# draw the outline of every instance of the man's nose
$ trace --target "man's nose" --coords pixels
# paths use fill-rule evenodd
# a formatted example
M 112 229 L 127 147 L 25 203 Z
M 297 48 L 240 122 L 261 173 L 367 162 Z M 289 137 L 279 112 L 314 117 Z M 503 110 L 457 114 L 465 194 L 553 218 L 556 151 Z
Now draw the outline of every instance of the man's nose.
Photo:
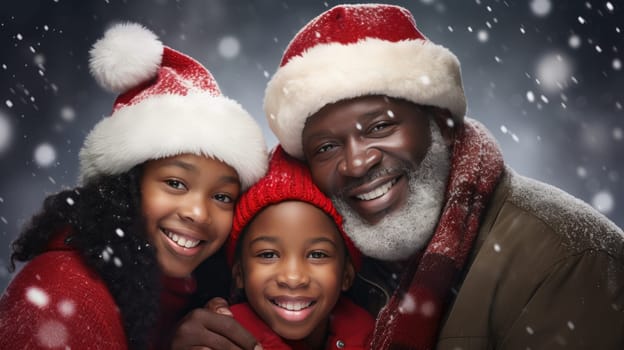
M 357 139 L 352 139 L 344 145 L 344 155 L 338 166 L 338 171 L 342 176 L 357 177 L 362 177 L 374 166 L 379 163 L 382 157 L 381 151 L 376 148 L 370 147 Z

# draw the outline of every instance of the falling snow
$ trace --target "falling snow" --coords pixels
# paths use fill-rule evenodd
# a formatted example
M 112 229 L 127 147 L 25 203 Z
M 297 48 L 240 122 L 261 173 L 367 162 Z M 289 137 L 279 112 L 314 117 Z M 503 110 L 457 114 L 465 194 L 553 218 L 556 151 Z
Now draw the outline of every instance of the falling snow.
M 534 14 L 539 17 L 544 17 L 550 14 L 552 7 L 551 1 L 549 0 L 532 0 L 530 4 L 530 8 L 533 13 Z
M 29 302 L 38 307 L 42 308 L 48 305 L 49 301 L 49 297 L 47 293 L 41 289 L 37 287 L 30 287 L 26 289 L 26 298 Z
M 46 348 L 57 348 L 62 346 L 67 343 L 68 337 L 68 333 L 67 329 L 65 325 L 59 321 L 55 320 L 49 320 L 44 322 L 40 325 L 36 334 L 36 338 L 40 345 Z
M 34 154 L 34 159 L 38 166 L 43 167 L 48 167 L 53 164 L 56 159 L 56 152 L 53 146 L 48 143 L 43 143 L 36 147 Z
M 606 191 L 601 191 L 596 193 L 592 199 L 591 203 L 593 207 L 604 214 L 609 214 L 613 210 L 614 204 L 614 200 L 612 194 Z
M 232 59 L 238 56 L 240 52 L 240 43 L 238 39 L 232 36 L 224 36 L 220 41 L 218 45 L 218 51 L 220 55 L 224 58 L 228 59 Z
M 120 237 L 124 237 L 124 232 L 121 228 L 117 228 L 115 231 L 116 234 Z
M 485 123 L 500 143 L 507 163 L 519 172 L 568 189 L 621 226 L 623 225 L 624 172 L 620 150 L 623 146 L 624 80 L 621 4 L 616 1 L 565 3 L 549 0 L 531 0 L 520 3 L 475 1 L 442 3 L 432 0 L 402 3 L 412 10 L 423 34 L 455 53 L 460 60 L 463 86 L 467 97 L 467 115 Z M 83 39 L 101 36 L 101 25 L 81 26 L 71 16 L 79 16 L 100 23 L 111 23 L 120 18 L 140 18 L 146 14 L 123 2 L 105 1 L 106 7 L 93 2 L 64 14 L 70 19 L 62 24 L 48 13 L 62 14 L 63 3 L 56 0 L 39 4 L 41 16 L 35 17 L 18 12 L 29 5 L 15 5 L 7 15 L 17 19 L 1 23 L 7 39 L 0 68 L 2 87 L 0 114 L 0 156 L 9 169 L 2 173 L 7 178 L 0 190 L 3 200 L 1 222 L 6 227 L 14 227 L 37 208 L 45 194 L 73 185 L 78 171 L 78 155 L 85 135 L 101 116 L 109 115 L 113 96 L 99 89 L 89 74 L 86 59 L 90 43 Z M 196 21 L 197 1 L 161 1 L 150 9 L 155 18 L 167 18 L 154 27 L 165 44 L 187 53 L 207 66 L 217 79 L 224 93 L 250 110 L 255 118 L 264 125 L 269 145 L 275 145 L 276 141 L 263 118 L 259 97 L 279 64 L 278 58 L 304 18 L 313 18 L 318 12 L 334 5 L 328 2 L 307 6 L 292 2 L 271 2 L 263 6 L 249 6 L 246 11 L 231 10 L 237 6 L 223 1 L 218 14 L 203 13 L 208 20 Z M 15 238 L 16 230 L 7 229 L 0 245 L 5 247 L 0 256 L 6 260 L 9 242 Z M 113 266 L 124 265 L 108 248 L 100 255 Z M 429 88 L 434 87 L 435 78 L 424 74 L 418 83 Z M 296 19 L 276 27 L 276 16 Z M 68 206 L 75 205 L 78 196 L 64 198 Z M 19 23 L 31 16 L 40 22 Z M 446 125 L 455 126 L 455 121 L 448 117 Z M 0 283 L 9 280 L 0 276 Z
M 74 315 L 75 311 L 75 304 L 73 301 L 69 300 L 63 300 L 59 302 L 57 306 L 59 313 L 65 317 L 70 317 Z
M 571 75 L 571 65 L 568 58 L 559 53 L 550 53 L 540 58 L 537 64 L 536 71 L 536 75 L 541 82 L 541 86 L 547 93 L 553 93 L 561 90 L 566 87 Z
M 570 47 L 576 49 L 580 48 L 581 44 L 581 38 L 577 35 L 571 35 L 568 40 L 568 43 Z
M 64 121 L 69 122 L 74 121 L 76 116 L 75 110 L 71 107 L 70 106 L 66 106 L 62 108 L 60 112 L 61 117 Z
M 487 42 L 489 38 L 489 33 L 485 30 L 479 30 L 477 34 L 478 40 L 483 43 Z

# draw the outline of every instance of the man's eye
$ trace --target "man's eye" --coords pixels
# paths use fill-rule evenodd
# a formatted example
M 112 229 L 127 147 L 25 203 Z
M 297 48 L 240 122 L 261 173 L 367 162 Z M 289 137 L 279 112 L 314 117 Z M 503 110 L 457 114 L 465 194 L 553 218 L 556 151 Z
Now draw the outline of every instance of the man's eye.
M 380 131 L 386 128 L 391 125 L 388 123 L 377 123 L 379 124 L 375 124 L 370 130 L 371 132 L 375 132 Z
M 330 144 L 326 144 L 328 145 L 324 145 L 318 148 L 317 153 L 324 153 L 332 149 L 333 149 L 334 146 Z
M 168 179 L 170 180 L 165 180 L 165 182 L 169 187 L 180 190 L 180 189 L 184 189 L 186 188 L 184 184 L 180 181 L 172 179 Z

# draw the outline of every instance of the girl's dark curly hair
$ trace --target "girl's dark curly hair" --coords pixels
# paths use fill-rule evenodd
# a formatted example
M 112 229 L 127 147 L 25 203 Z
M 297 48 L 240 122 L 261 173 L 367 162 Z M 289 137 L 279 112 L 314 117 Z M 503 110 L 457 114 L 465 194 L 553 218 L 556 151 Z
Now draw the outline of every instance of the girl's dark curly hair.
M 45 251 L 52 238 L 62 230 L 69 227 L 70 231 L 64 242 L 79 251 L 88 266 L 95 270 L 107 285 L 121 311 L 130 349 L 143 349 L 147 347 L 149 337 L 158 317 L 161 288 L 160 272 L 154 247 L 149 242 L 141 212 L 140 181 L 143 167 L 139 165 L 127 172 L 116 176 L 103 176 L 81 187 L 60 192 L 45 199 L 42 210 L 27 223 L 19 236 L 12 244 L 12 252 L 9 270 L 14 271 L 16 262 L 26 262 Z M 197 276 L 198 288 L 187 311 L 194 307 L 202 307 L 211 297 L 228 295 L 231 276 L 222 249 L 201 264 L 193 273 Z
M 121 311 L 130 348 L 146 348 L 149 331 L 156 321 L 159 310 L 160 282 L 160 274 L 155 251 L 149 243 L 144 227 L 141 211 L 140 179 L 142 166 L 136 166 L 128 172 L 114 176 L 103 176 L 81 187 L 60 192 L 45 199 L 42 210 L 27 223 L 19 236 L 12 244 L 10 271 L 15 270 L 15 261 L 24 262 L 30 260 L 45 251 L 52 238 L 64 229 L 69 228 L 69 233 L 65 240 L 66 244 L 76 249 L 82 256 L 87 265 L 94 269 L 107 285 Z

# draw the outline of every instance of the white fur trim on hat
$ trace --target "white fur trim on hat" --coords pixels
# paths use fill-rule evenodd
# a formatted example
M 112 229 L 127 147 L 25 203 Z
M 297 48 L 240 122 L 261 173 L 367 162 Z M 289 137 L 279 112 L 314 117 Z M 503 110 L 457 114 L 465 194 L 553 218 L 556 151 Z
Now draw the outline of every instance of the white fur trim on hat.
M 184 95 L 157 95 L 118 110 L 98 123 L 87 137 L 80 153 L 80 181 L 84 184 L 101 175 L 116 175 L 127 171 L 136 165 L 151 159 L 157 159 L 187 153 L 212 157 L 221 160 L 234 168 L 241 179 L 242 188 L 246 189 L 264 175 L 268 161 L 267 150 L 262 131 L 259 125 L 237 102 L 222 96 L 216 97 L 208 93 Z
M 345 99 L 376 94 L 405 99 L 419 104 L 436 106 L 448 109 L 456 121 L 462 121 L 466 111 L 466 103 L 461 80 L 460 66 L 457 57 L 446 48 L 425 40 L 413 40 L 394 42 L 371 38 L 367 38 L 356 43 L 346 45 L 337 43 L 321 44 L 313 47 L 299 56 L 294 57 L 286 64 L 279 68 L 268 84 L 265 94 L 264 108 L 269 125 L 286 151 L 293 156 L 303 158 L 302 142 L 301 138 L 306 119 L 326 105 Z
M 90 56 L 89 64 L 91 73 L 102 87 L 107 90 L 116 93 L 124 92 L 155 76 L 161 64 L 164 46 L 155 34 L 138 23 L 122 23 L 114 26 L 107 30 L 103 37 L 95 43 L 90 51 Z

